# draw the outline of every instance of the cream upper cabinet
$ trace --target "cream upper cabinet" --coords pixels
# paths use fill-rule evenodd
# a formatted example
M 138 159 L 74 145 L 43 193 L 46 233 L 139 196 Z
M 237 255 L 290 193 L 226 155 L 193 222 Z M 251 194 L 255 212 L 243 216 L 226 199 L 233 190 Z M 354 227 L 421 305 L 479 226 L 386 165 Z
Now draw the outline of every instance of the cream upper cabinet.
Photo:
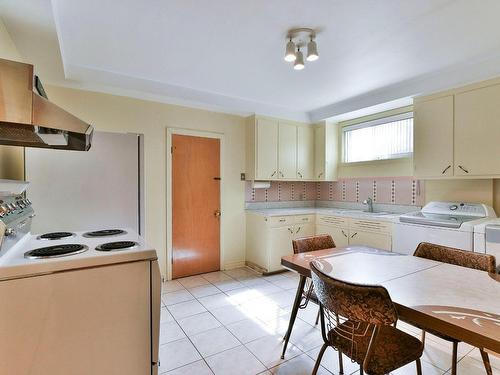
M 278 143 L 278 177 L 284 179 L 296 179 L 297 175 L 297 125 L 284 122 L 279 122 Z
M 455 94 L 455 130 L 454 134 L 455 150 L 455 176 L 483 176 L 500 175 L 500 149 L 499 145 L 500 135 L 500 84 L 499 84 Z
M 453 176 L 453 148 L 454 102 L 453 95 L 450 95 L 430 100 L 416 100 L 414 104 L 414 153 L 413 157 L 414 169 L 414 175 L 418 177 L 438 177 Z
M 281 180 L 298 181 L 302 180 L 317 181 L 333 181 L 337 179 L 338 134 L 337 125 L 324 122 L 320 124 L 312 125 L 258 116 L 252 116 L 247 119 L 246 132 L 246 180 Z
M 314 149 L 315 140 L 314 127 L 307 125 L 309 126 L 297 126 L 297 178 L 301 180 L 313 180 L 315 176 L 314 177 L 314 173 L 315 147 Z
M 325 126 L 318 126 L 314 128 L 315 148 L 315 157 L 314 178 L 318 180 L 322 180 L 326 178 L 325 170 L 326 166 L 326 149 L 325 130 Z
M 279 129 L 278 122 L 276 121 L 264 119 L 257 119 L 256 123 L 257 145 L 257 158 L 256 179 L 269 179 L 277 176 L 278 170 L 278 137 Z

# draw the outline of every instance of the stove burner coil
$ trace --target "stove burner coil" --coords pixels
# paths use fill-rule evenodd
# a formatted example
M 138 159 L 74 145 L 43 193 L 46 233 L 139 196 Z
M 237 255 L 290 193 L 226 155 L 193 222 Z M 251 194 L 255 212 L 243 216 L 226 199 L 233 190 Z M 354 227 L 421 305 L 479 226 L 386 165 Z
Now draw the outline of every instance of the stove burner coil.
M 29 251 L 24 254 L 24 257 L 30 259 L 40 259 L 60 257 L 72 255 L 84 252 L 88 250 L 87 246 L 79 244 L 64 244 L 60 245 L 39 248 Z
M 111 242 L 100 245 L 96 247 L 96 250 L 101 251 L 110 251 L 128 249 L 133 248 L 138 246 L 138 242 L 128 241 L 117 241 L 115 242 Z
M 57 240 L 70 237 L 74 237 L 75 235 L 74 233 L 68 232 L 52 232 L 50 233 L 46 233 L 41 235 L 36 238 L 39 240 Z
M 105 237 L 110 236 L 123 235 L 127 233 L 126 231 L 119 229 L 104 229 L 106 230 L 101 230 L 88 232 L 83 234 L 84 237 L 88 237 L 92 238 L 99 237 Z

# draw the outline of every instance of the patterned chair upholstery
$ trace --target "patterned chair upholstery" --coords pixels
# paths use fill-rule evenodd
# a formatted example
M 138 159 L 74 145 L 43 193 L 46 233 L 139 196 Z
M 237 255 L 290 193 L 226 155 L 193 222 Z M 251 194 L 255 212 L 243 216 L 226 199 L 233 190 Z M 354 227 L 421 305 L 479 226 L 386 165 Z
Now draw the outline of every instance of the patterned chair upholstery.
M 413 255 L 419 257 L 468 268 L 475 269 L 492 273 L 496 273 L 496 260 L 494 256 L 488 254 L 478 253 L 463 250 L 430 243 L 422 242 L 418 246 Z M 443 339 L 453 343 L 452 362 L 452 375 L 457 374 L 458 345 L 459 341 L 451 337 L 442 334 L 438 332 L 418 324 L 409 321 L 407 322 L 423 330 L 422 335 L 422 342 L 425 342 L 425 332 L 428 332 Z M 481 354 L 487 375 L 492 375 L 492 369 L 489 360 L 488 354 L 480 347 Z
M 362 285 L 350 283 L 335 279 L 322 272 L 319 262 L 313 261 L 311 265 L 313 283 L 322 311 L 322 329 L 324 344 L 320 351 L 313 373 L 316 374 L 325 350 L 330 346 L 339 352 L 340 372 L 343 373 L 342 362 L 342 352 L 358 364 L 366 373 L 374 375 L 385 374 L 416 360 L 417 366 L 417 373 L 421 374 L 420 358 L 423 351 L 423 344 L 416 338 L 398 329 L 394 326 L 398 319 L 398 314 L 387 290 L 383 286 Z
M 322 234 L 324 235 L 319 235 L 299 238 L 292 241 L 293 250 L 295 254 L 303 253 L 313 251 L 322 250 L 336 247 L 335 243 L 330 235 Z M 308 302 L 311 301 L 318 304 L 317 299 L 312 283 L 313 282 L 309 281 L 304 290 L 303 299 L 301 303 L 300 307 L 303 308 L 307 307 Z M 316 324 L 318 324 L 319 316 L 319 312 L 316 320 Z
M 293 250 L 295 254 L 331 248 L 336 248 L 335 243 L 330 235 L 318 235 L 314 236 L 299 238 L 292 241 Z
M 418 246 L 413 255 L 419 257 L 455 265 L 484 271 L 492 273 L 496 273 L 496 260 L 494 256 L 489 254 L 477 253 L 430 243 L 422 242 Z

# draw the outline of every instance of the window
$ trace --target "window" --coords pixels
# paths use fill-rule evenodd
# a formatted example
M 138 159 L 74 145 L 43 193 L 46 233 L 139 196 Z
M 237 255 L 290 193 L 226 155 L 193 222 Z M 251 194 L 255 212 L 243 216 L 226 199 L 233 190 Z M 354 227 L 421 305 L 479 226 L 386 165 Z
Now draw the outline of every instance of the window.
M 342 128 L 344 153 L 343 158 L 344 163 L 360 162 L 365 161 L 389 159 L 411 156 L 413 149 L 413 113 L 411 112 L 349 126 Z

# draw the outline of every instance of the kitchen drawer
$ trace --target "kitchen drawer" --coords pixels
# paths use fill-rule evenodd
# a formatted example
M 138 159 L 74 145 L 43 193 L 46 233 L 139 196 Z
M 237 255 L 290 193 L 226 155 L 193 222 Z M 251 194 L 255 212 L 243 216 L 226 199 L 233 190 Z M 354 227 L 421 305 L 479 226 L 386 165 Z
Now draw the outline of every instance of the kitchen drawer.
M 305 223 L 314 223 L 315 221 L 315 215 L 296 215 L 298 216 L 294 216 L 294 223 L 298 224 Z
M 340 227 L 347 228 L 348 226 L 348 218 L 336 216 L 322 215 L 318 215 L 317 218 L 317 224 L 323 225 Z
M 292 225 L 295 223 L 295 216 L 273 216 L 268 218 L 267 217 L 268 225 L 269 225 L 273 227 L 285 226 Z
M 351 219 L 349 228 L 353 230 L 357 230 L 373 232 L 378 233 L 392 233 L 392 223 L 388 222 L 384 222 L 372 220 L 362 219 Z

